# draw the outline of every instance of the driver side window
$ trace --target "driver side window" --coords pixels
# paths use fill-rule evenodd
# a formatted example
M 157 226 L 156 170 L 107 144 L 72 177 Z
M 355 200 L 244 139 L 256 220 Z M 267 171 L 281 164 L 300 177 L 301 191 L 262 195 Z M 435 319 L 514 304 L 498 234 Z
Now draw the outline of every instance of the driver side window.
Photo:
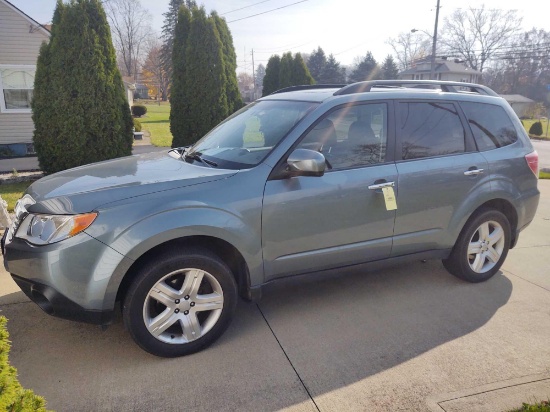
M 375 103 L 361 105 L 347 106 L 336 110 L 326 115 L 307 133 L 299 144 L 298 148 L 314 150 L 323 154 L 334 170 L 338 170 L 379 164 L 385 161 L 387 135 L 387 105 L 383 103 Z

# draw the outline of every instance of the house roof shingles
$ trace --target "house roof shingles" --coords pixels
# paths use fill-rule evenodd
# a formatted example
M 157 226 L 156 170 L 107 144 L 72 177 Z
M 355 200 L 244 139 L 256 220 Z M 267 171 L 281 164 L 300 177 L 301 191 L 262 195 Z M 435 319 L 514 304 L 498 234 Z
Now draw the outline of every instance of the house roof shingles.
M 469 68 L 463 64 L 450 60 L 436 59 L 435 72 L 440 73 L 446 72 L 450 73 L 473 74 L 481 74 L 481 72 Z M 424 73 L 428 73 L 431 71 L 430 60 L 416 61 L 416 66 L 406 69 L 398 74 L 402 75 Z M 420 68 L 427 64 L 427 68 Z

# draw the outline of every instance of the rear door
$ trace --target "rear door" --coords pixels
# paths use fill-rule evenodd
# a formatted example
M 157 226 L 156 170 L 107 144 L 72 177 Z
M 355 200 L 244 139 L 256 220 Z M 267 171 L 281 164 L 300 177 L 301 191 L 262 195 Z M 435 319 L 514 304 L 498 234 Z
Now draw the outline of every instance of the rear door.
M 463 124 L 463 116 L 454 102 L 432 101 L 400 101 L 397 105 L 397 128 L 396 164 L 398 172 L 398 185 L 397 208 L 392 256 L 396 256 L 438 249 L 447 249 L 453 246 L 455 230 L 449 230 L 450 226 L 456 224 L 456 217 L 468 212 L 459 209 L 468 203 L 468 198 L 476 197 L 476 189 L 487 177 L 487 160 L 477 151 L 470 132 Z

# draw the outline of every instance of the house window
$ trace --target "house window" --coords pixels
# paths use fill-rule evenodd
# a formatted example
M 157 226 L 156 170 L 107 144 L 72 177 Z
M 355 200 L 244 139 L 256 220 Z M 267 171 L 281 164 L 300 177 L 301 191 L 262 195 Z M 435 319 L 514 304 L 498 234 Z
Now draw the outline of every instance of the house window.
M 27 113 L 31 113 L 31 103 L 33 92 L 35 72 L 36 68 L 33 66 L 0 66 L 0 108 L 2 112 Z

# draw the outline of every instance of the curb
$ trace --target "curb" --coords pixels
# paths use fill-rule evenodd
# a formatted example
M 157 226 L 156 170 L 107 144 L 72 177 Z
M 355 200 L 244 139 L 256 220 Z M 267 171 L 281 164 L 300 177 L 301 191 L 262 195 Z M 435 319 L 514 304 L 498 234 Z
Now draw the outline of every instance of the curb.
M 5 184 L 11 184 L 25 182 L 29 182 L 37 180 L 43 177 L 44 173 L 41 171 L 36 171 L 32 172 L 23 172 L 16 176 L 12 174 L 0 174 L 0 185 Z

